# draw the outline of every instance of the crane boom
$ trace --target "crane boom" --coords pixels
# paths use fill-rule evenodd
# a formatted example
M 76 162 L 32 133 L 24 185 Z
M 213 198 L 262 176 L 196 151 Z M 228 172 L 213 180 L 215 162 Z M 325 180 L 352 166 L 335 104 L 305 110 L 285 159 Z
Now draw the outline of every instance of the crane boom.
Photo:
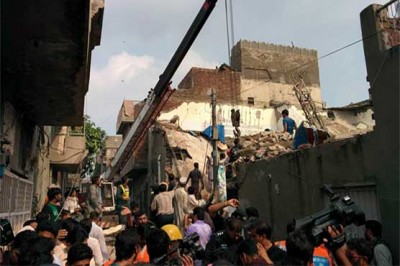
M 109 180 L 123 168 L 136 149 L 142 141 L 148 130 L 159 114 L 173 91 L 170 86 L 172 78 L 193 43 L 213 10 L 218 0 L 206 0 L 202 6 L 196 17 L 180 44 L 154 88 L 148 96 L 139 114 L 135 119 L 127 135 L 123 141 L 110 165 L 104 175 L 105 179 Z

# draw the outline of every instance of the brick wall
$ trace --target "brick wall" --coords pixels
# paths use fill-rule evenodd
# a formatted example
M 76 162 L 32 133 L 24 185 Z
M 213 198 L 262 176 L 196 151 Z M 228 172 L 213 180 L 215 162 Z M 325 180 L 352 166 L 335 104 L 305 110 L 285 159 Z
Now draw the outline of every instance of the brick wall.
M 301 74 L 307 86 L 320 86 L 319 76 L 318 57 L 316 50 L 287 46 L 271 44 L 261 42 L 241 40 L 232 48 L 232 67 L 237 71 L 242 72 L 242 78 L 246 79 L 267 80 L 273 82 L 287 84 L 292 84 L 292 74 L 296 77 Z
M 210 92 L 213 87 L 216 91 L 217 97 L 217 102 L 220 103 L 232 104 L 233 103 L 238 104 L 239 94 L 241 83 L 241 73 L 233 71 L 229 69 L 214 69 L 192 68 L 180 83 L 178 86 L 179 89 L 173 93 L 163 110 L 164 112 L 169 111 L 177 107 L 183 102 L 210 102 Z

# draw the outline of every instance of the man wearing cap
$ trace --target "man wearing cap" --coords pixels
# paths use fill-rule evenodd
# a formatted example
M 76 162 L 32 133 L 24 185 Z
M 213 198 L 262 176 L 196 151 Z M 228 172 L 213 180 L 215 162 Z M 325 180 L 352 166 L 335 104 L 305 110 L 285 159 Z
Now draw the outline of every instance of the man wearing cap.
M 174 191 L 174 195 L 173 202 L 174 209 L 175 223 L 181 232 L 181 234 L 184 230 L 184 224 L 185 226 L 184 220 L 185 214 L 189 213 L 188 212 L 187 201 L 188 203 L 188 195 L 185 189 L 186 182 L 186 178 L 182 177 L 179 179 L 179 183 L 177 187 Z

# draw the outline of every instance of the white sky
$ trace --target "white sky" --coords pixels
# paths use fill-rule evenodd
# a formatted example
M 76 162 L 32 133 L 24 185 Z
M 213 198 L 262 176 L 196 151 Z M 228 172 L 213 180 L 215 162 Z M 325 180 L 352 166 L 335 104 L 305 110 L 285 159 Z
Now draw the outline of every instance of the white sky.
M 87 95 L 85 111 L 97 125 L 103 128 L 110 135 L 115 134 L 116 120 L 123 99 L 131 99 L 142 100 L 156 83 L 205 0 L 105 0 L 105 6 L 101 45 L 95 48 L 92 54 L 90 85 Z M 244 39 L 286 45 L 292 45 L 317 50 L 319 57 L 362 38 L 359 15 L 364 8 L 373 3 L 386 4 L 387 0 L 334 0 L 233 0 L 235 44 L 239 39 Z M 323 100 L 330 106 L 340 106 L 367 99 L 368 95 L 368 84 L 366 80 L 366 71 L 362 41 L 353 46 L 319 61 L 321 87 Z M 214 10 L 173 79 L 173 87 L 176 87 L 191 67 L 215 68 L 225 62 L 229 63 L 225 18 L 225 0 L 219 0 Z

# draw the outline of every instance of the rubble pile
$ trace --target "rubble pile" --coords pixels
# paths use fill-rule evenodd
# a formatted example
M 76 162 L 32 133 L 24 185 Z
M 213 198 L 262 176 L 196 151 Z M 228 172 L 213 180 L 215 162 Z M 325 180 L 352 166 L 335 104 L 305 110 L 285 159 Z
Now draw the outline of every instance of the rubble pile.
M 240 148 L 239 154 L 240 156 L 239 161 L 255 161 L 255 160 L 271 158 L 287 153 L 294 151 L 291 149 L 293 140 L 293 136 L 288 133 L 280 133 L 268 131 L 264 131 L 257 134 L 246 136 L 242 136 L 239 138 Z M 227 138 L 226 142 L 230 147 L 234 147 L 233 138 Z

